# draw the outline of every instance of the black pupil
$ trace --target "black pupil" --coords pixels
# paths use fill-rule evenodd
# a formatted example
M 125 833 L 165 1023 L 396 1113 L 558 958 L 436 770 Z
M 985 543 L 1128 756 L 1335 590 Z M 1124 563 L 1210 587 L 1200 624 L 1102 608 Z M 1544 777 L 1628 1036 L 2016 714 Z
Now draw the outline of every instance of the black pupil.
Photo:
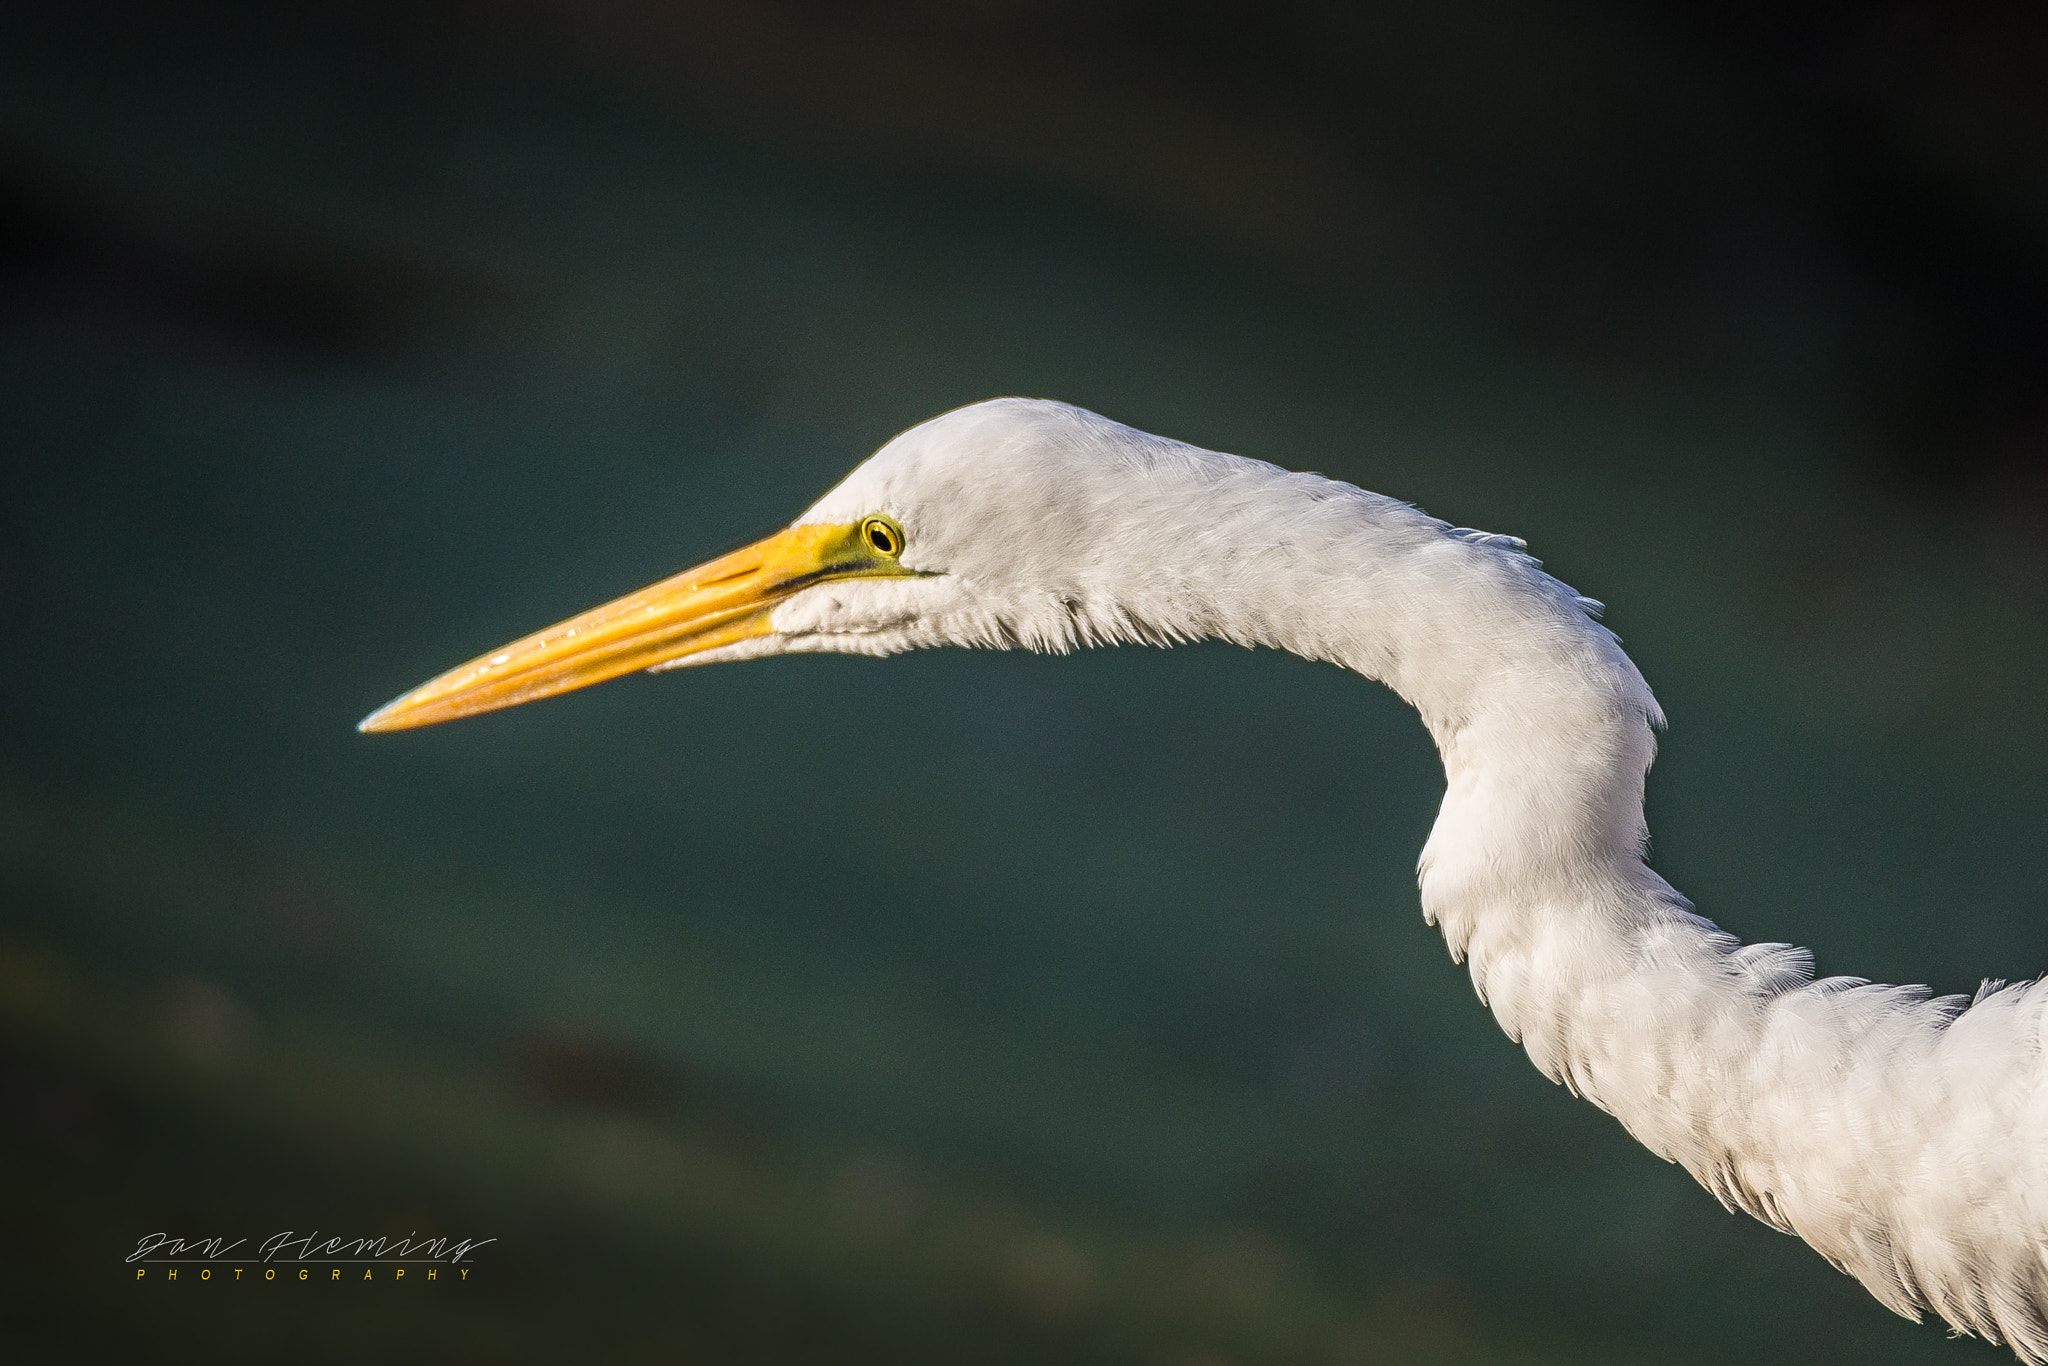
M 868 535 L 872 546 L 878 551 L 886 554 L 894 551 L 894 537 L 890 530 L 882 524 L 870 524 Z

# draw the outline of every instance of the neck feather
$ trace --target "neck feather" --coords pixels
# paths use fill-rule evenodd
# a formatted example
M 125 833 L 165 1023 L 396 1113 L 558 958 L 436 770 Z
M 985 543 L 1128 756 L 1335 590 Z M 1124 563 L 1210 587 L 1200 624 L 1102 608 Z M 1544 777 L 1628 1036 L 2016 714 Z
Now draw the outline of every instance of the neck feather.
M 1126 602 L 1096 634 L 1172 639 L 1211 635 L 1339 663 L 1387 684 L 1418 709 L 1444 760 L 1447 795 L 1419 865 L 1423 907 L 1500 1021 L 1543 1072 L 1611 1113 L 1655 1153 L 1685 1166 L 1720 1199 L 1808 1241 L 1901 1314 L 1932 1308 L 1956 1327 L 2012 1344 L 2028 1360 L 2048 1360 L 2048 1096 L 2042 1062 L 2044 992 L 2037 985 L 1980 992 L 1976 1003 L 1846 978 L 1811 981 L 1809 955 L 1783 944 L 1743 945 L 1702 917 L 1644 863 L 1643 785 L 1662 715 L 1640 674 L 1583 601 L 1504 538 L 1451 529 L 1405 505 L 1309 476 L 1255 466 L 1209 487 L 1209 541 L 1163 543 L 1132 529 L 1150 572 L 1132 578 L 1171 585 L 1166 597 Z

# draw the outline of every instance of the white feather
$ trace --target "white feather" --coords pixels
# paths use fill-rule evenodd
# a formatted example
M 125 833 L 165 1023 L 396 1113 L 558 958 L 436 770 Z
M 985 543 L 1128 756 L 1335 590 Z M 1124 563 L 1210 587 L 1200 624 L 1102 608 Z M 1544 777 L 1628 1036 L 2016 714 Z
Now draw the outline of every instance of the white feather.
M 2048 1106 L 2042 1049 L 2047 990 L 1989 983 L 1974 1001 L 1846 978 L 1811 980 L 1811 956 L 1787 945 L 1740 945 L 1644 865 L 1643 784 L 1662 717 L 1649 688 L 1587 600 L 1542 572 L 1516 539 L 1449 527 L 1405 504 L 1343 484 L 1150 436 L 1064 404 L 1007 398 L 960 409 L 898 436 L 798 520 L 837 523 L 886 512 L 908 533 L 903 561 L 929 578 L 827 582 L 777 608 L 773 636 L 696 660 L 818 650 L 878 654 L 937 644 L 1064 651 L 1083 645 L 1218 638 L 1333 662 L 1389 685 L 1420 712 L 1443 757 L 1447 794 L 1418 866 L 1423 908 L 1506 1031 L 1545 1074 L 1611 1113 L 1653 1152 L 1682 1164 L 1724 1203 L 1801 1237 L 1902 1315 L 1933 1310 L 1955 1328 L 2008 1344 L 2027 1362 L 2048 1361 Z

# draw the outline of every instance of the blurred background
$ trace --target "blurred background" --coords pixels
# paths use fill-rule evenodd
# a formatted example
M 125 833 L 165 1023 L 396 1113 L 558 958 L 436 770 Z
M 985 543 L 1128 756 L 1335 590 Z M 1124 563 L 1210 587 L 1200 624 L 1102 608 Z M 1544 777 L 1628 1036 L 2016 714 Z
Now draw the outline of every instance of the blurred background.
M 2048 21 L 2037 4 L 1460 0 L 1428 5 L 1029 0 L 450 0 L 272 5 L 13 0 L 0 33 L 0 1279 L 9 1360 L 70 1362 L 174 1349 L 230 1360 L 1143 1363 L 1999 1362 L 2006 1354 L 1895 1318 L 1798 1243 L 1733 1214 L 1528 1067 L 1419 917 L 1412 872 L 1441 787 L 1421 726 L 1384 692 L 1331 669 L 1226 648 L 780 661 L 635 680 L 442 729 L 368 739 L 352 725 L 375 705 L 469 655 L 774 529 L 894 432 L 959 403 L 1008 392 L 1061 397 L 1149 430 L 1361 483 L 1460 523 L 1520 535 L 1564 579 L 1601 600 L 1673 718 L 1650 790 L 1657 866 L 1728 928 L 1813 946 L 1822 969 L 1959 990 L 2048 969 L 2048 713 Z M 466 1285 L 137 1283 L 123 1259 L 141 1237 L 312 1231 L 491 1237 Z M 882 814 L 850 815 L 839 795 L 857 771 Z

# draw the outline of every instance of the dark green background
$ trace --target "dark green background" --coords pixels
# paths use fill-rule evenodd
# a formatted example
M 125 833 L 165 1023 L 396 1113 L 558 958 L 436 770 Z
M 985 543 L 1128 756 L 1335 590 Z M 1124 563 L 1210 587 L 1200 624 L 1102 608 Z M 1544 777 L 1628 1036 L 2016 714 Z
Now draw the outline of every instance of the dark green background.
M 1382 11 L 1077 9 L 767 6 L 794 25 L 861 24 L 1026 92 L 863 125 L 799 62 L 675 76 L 563 41 L 633 6 L 228 8 L 26 3 L 0 33 L 0 1159 L 10 1360 L 202 1351 L 215 1359 L 1302 1362 L 1995 1361 L 2003 1354 L 1895 1319 L 1798 1243 L 1735 1215 L 1531 1070 L 1419 917 L 1411 872 L 1441 788 L 1423 730 L 1388 694 L 1329 668 L 1231 649 L 784 660 L 624 683 L 448 728 L 367 739 L 355 719 L 450 663 L 779 526 L 891 433 L 956 404 L 1007 392 L 1061 397 L 1147 429 L 1360 483 L 1464 524 L 1516 534 L 1608 613 L 1673 718 L 1650 792 L 1656 866 L 1729 929 L 1813 946 L 1823 969 L 1961 990 L 2048 967 L 2044 536 L 2039 222 L 2005 145 L 1948 163 L 1799 44 L 1860 49 L 1817 9 L 1791 26 L 1494 3 L 1430 21 Z M 144 1233 L 243 1236 L 311 1230 L 492 1236 L 467 1285 L 135 1283 L 123 1258 Z M 1210 125 L 1173 141 L 1212 88 L 1277 180 L 1228 188 Z M 2024 105 L 1999 124 L 2024 151 L 2044 136 Z

